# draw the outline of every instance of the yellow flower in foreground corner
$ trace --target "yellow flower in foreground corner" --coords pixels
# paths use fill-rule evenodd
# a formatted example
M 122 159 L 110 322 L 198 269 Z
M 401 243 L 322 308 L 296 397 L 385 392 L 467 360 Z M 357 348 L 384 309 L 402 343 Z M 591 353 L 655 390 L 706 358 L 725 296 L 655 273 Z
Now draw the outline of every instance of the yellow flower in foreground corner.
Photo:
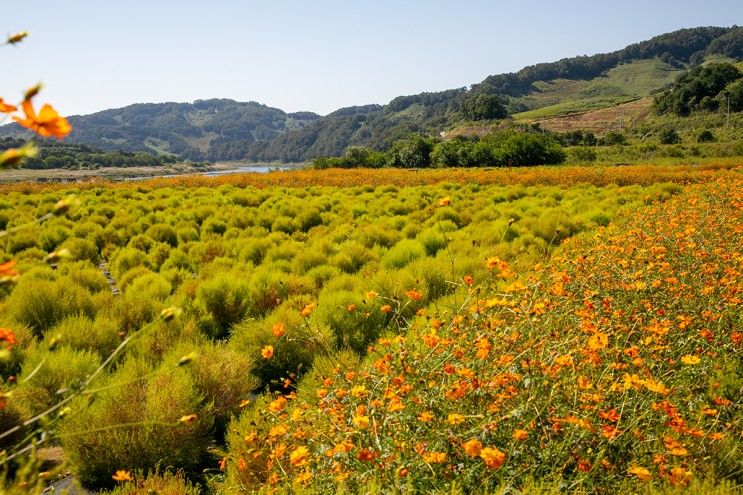
M 16 44 L 20 42 L 28 36 L 30 34 L 26 31 L 22 31 L 9 35 L 6 41 L 7 44 Z
M 112 477 L 113 480 L 118 481 L 131 481 L 134 479 L 133 478 L 130 471 L 124 470 L 117 470 L 115 474 Z
M 73 130 L 66 118 L 62 117 L 48 104 L 44 104 L 37 115 L 30 100 L 25 100 L 22 104 L 22 108 L 25 114 L 26 118 L 12 117 L 18 124 L 32 130 L 40 135 L 44 137 L 54 137 L 60 139 L 68 135 Z
M 11 148 L 0 153 L 0 167 L 14 167 L 20 165 L 24 160 L 33 158 L 38 155 L 38 149 L 34 144 L 29 142 L 18 148 Z

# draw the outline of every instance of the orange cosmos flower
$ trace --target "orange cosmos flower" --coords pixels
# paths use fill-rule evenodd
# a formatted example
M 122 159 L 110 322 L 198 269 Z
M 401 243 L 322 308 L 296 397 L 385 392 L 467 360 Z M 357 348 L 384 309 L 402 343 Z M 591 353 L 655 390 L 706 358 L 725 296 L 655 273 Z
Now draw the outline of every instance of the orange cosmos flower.
M 469 286 L 472 286 L 474 283 L 474 278 L 470 275 L 465 275 L 463 278 L 464 283 Z
M 283 323 L 279 322 L 278 322 L 273 325 L 272 330 L 273 335 L 278 338 L 282 337 L 285 333 L 285 327 Z
M 452 425 L 457 425 L 461 424 L 465 421 L 465 417 L 463 415 L 455 413 L 453 413 L 448 415 L 447 422 Z
M 276 437 L 285 435 L 288 431 L 288 428 L 284 425 L 278 425 L 270 428 L 268 433 L 269 437 Z
M 588 341 L 588 345 L 589 349 L 594 350 L 594 351 L 606 348 L 608 344 L 608 336 L 604 333 L 600 332 L 596 332 L 590 337 Z
M 669 477 L 669 482 L 674 486 L 686 486 L 690 481 L 692 477 L 691 471 L 686 469 L 682 467 L 675 467 L 671 469 Z
M 352 387 L 351 394 L 353 397 L 360 398 L 365 397 L 369 393 L 364 385 L 359 385 Z
M 527 439 L 528 437 L 528 432 L 525 430 L 517 429 L 513 431 L 512 437 L 514 440 L 523 441 Z
M 0 113 L 11 113 L 17 111 L 17 107 L 12 105 L 10 105 L 5 103 L 3 98 L 1 96 L 0 98 Z
M 422 300 L 423 296 L 423 294 L 418 291 L 416 290 L 418 289 L 413 289 L 409 291 L 406 291 L 406 295 L 412 300 L 417 302 Z
M 272 412 L 278 412 L 282 411 L 286 407 L 288 400 L 284 397 L 280 397 L 269 403 L 268 410 Z
M 380 311 L 386 314 L 392 311 L 392 306 L 388 304 L 384 305 L 380 308 Z
M 261 356 L 265 359 L 267 360 L 272 358 L 274 354 L 274 350 L 273 346 L 269 345 L 267 345 L 262 348 L 261 352 Z
M 17 342 L 16 337 L 14 333 L 11 329 L 7 328 L 0 328 L 0 342 L 5 342 L 5 344 L 8 349 L 12 348 Z
M 492 345 L 488 339 L 483 337 L 478 339 L 475 346 L 477 348 L 476 357 L 480 359 L 486 359 L 492 349 Z
M 36 113 L 30 100 L 25 100 L 22 104 L 22 108 L 25 114 L 26 118 L 12 117 L 18 124 L 31 130 L 44 137 L 54 137 L 60 139 L 65 137 L 71 132 L 72 128 L 66 118 L 60 116 L 49 104 L 43 105 L 39 113 Z
M 482 448 L 482 443 L 476 439 L 472 439 L 462 445 L 463 448 L 466 454 L 471 457 L 477 457 L 480 455 Z
M 357 459 L 363 462 L 369 462 L 373 460 L 375 456 L 374 452 L 369 449 L 365 448 L 361 450 L 357 456 Z
M 130 471 L 124 470 L 117 470 L 115 474 L 112 477 L 113 480 L 118 481 L 131 481 L 134 479 L 133 478 Z
M 14 260 L 11 260 L 0 264 L 0 283 L 5 283 L 15 281 L 19 276 L 19 272 L 13 268 L 16 263 Z
M 305 305 L 300 314 L 304 317 L 309 317 L 312 313 L 316 307 L 316 303 L 310 303 L 306 305 Z
M 451 204 L 451 200 L 449 197 L 445 197 L 445 198 L 440 199 L 438 203 L 440 207 L 441 206 L 447 206 Z
M 428 422 L 433 420 L 434 419 L 434 415 L 427 411 L 423 411 L 417 418 L 419 421 L 424 422 Z
M 423 458 L 424 462 L 431 463 L 442 463 L 446 462 L 447 456 L 446 452 L 430 452 L 432 453 L 423 454 Z
M 498 469 L 503 463 L 506 457 L 505 453 L 502 452 L 496 448 L 485 448 L 481 450 L 480 457 L 484 460 L 485 465 L 493 469 Z

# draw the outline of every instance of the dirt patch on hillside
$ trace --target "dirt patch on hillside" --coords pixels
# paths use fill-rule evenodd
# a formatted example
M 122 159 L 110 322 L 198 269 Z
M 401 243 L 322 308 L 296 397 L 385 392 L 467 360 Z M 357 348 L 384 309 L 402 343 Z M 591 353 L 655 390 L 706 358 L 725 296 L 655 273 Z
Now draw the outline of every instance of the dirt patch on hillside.
M 538 123 L 542 128 L 556 132 L 568 132 L 576 130 L 592 131 L 597 134 L 604 134 L 608 132 L 621 132 L 642 122 L 652 112 L 652 98 L 643 98 L 638 100 L 608 108 L 546 119 L 536 120 L 532 123 Z

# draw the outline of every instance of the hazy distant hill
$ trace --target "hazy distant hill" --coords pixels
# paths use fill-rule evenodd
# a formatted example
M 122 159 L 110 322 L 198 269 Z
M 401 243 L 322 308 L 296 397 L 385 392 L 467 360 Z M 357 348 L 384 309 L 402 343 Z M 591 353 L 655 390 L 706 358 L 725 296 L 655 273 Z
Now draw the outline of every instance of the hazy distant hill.
M 516 73 L 492 75 L 472 87 L 397 97 L 385 105 L 366 105 L 340 109 L 324 117 L 308 112 L 288 113 L 253 102 L 243 103 L 223 99 L 201 100 L 191 103 L 140 104 L 70 118 L 74 131 L 70 139 L 107 150 L 144 151 L 176 154 L 187 159 L 232 160 L 236 159 L 302 161 L 321 155 L 340 155 L 348 146 L 362 145 L 377 149 L 386 149 L 395 141 L 415 132 L 438 133 L 466 121 L 479 120 L 482 113 L 470 111 L 493 96 L 500 98 L 508 112 L 520 120 L 548 118 L 616 106 L 646 97 L 670 84 L 683 71 L 711 57 L 743 60 L 743 28 L 734 26 L 729 28 L 707 27 L 684 29 L 658 36 L 611 53 L 575 57 L 526 67 Z M 19 135 L 19 128 L 14 124 L 0 128 L 0 136 Z

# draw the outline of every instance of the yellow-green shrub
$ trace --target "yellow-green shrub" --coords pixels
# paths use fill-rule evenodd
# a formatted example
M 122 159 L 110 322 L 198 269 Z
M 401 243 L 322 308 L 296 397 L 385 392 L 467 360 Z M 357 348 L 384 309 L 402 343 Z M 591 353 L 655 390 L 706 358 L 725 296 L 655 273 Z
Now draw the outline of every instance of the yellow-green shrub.
M 59 436 L 70 467 L 83 485 L 96 488 L 110 487 L 113 483 L 111 477 L 118 469 L 151 471 L 160 466 L 171 466 L 178 469 L 194 470 L 207 459 L 213 419 L 210 409 L 201 407 L 202 399 L 189 373 L 173 363 L 165 363 L 152 375 L 153 369 L 142 361 L 128 361 L 112 377 L 95 382 L 101 389 L 91 404 L 86 396 L 73 401 L 70 412 L 60 425 Z M 181 417 L 198 413 L 198 418 L 190 423 L 179 422 Z

